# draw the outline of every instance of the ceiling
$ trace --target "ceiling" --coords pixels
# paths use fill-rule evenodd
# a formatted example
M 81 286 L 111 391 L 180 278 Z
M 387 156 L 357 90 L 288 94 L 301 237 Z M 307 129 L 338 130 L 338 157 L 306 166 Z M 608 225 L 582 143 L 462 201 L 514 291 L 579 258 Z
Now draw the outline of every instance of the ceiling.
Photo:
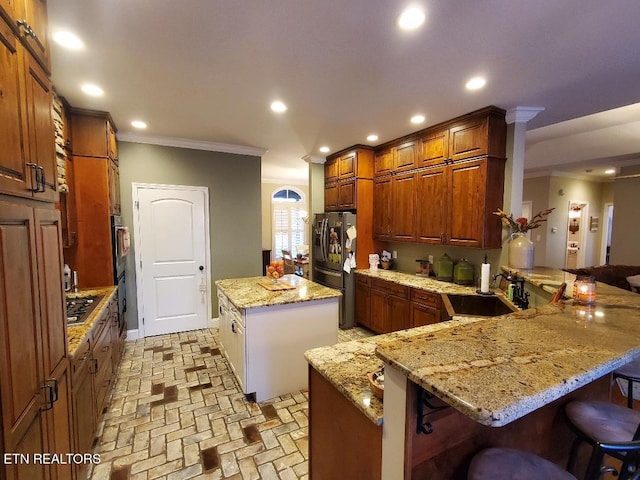
M 406 3 L 386 0 L 276 0 L 268 3 L 251 0 L 111 0 L 107 1 L 53 0 L 48 1 L 50 30 L 70 29 L 84 41 L 85 49 L 70 52 L 52 42 L 52 78 L 57 91 L 75 107 L 110 111 L 122 138 L 216 149 L 247 147 L 264 149 L 262 179 L 300 183 L 308 176 L 303 156 L 325 157 L 318 149 L 326 144 L 333 152 L 357 143 L 375 145 L 491 104 L 508 110 L 518 106 L 545 107 L 528 125 L 525 169 L 529 172 L 568 170 L 582 172 L 603 163 L 637 162 L 640 150 L 639 78 L 640 4 L 637 0 L 617 0 L 616 7 L 600 0 L 539 0 L 532 2 L 505 0 L 416 0 L 426 13 L 426 22 L 418 31 L 400 31 L 395 22 Z M 89 98 L 78 89 L 82 82 L 98 83 L 106 93 L 100 98 Z M 488 78 L 484 90 L 465 91 L 465 81 L 478 74 Z M 275 114 L 268 107 L 277 98 L 289 106 L 284 114 Z M 138 118 L 149 124 L 144 132 L 135 131 L 129 123 Z M 426 116 L 424 125 L 412 125 L 408 119 L 418 112 Z M 380 136 L 374 143 L 365 139 L 371 132 Z M 592 114 L 626 107 L 600 115 Z

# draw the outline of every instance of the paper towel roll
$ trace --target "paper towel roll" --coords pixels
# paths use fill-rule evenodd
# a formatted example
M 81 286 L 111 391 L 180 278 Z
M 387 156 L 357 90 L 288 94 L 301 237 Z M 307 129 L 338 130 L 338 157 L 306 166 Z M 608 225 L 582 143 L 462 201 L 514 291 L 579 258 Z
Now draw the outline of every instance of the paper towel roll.
M 481 284 L 480 291 L 483 293 L 489 293 L 490 289 L 489 290 L 490 275 L 491 277 L 490 270 L 490 264 L 484 263 L 482 264 L 481 273 Z

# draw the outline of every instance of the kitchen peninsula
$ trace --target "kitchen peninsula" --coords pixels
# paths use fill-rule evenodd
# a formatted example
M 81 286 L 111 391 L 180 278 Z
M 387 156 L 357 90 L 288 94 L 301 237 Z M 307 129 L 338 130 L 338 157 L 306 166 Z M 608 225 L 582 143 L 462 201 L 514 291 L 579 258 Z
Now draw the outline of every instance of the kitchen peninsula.
M 331 427 L 321 426 L 329 420 L 318 415 L 327 399 L 315 396 L 319 391 L 327 398 L 341 396 L 350 407 L 373 426 L 381 423 L 378 448 L 382 459 L 370 478 L 395 479 L 404 478 L 465 479 L 467 463 L 475 452 L 486 446 L 508 445 L 532 451 L 558 462 L 564 461 L 572 436 L 559 414 L 568 399 L 582 397 L 607 399 L 609 395 L 609 373 L 640 354 L 640 295 L 598 283 L 596 306 L 549 305 L 492 318 L 456 317 L 452 320 L 307 352 L 310 370 L 310 469 L 312 478 L 323 478 L 318 473 L 317 450 L 331 435 Z M 366 374 L 381 365 L 385 366 L 385 396 L 383 404 L 369 394 Z M 343 458 L 334 458 L 321 464 L 343 464 Z M 341 412 L 332 421 L 342 423 Z M 346 389 L 349 380 L 356 384 Z
M 307 388 L 307 365 L 303 354 L 307 349 L 336 344 L 338 328 L 340 292 L 323 286 L 295 275 L 286 275 L 276 283 L 266 277 L 256 277 L 220 280 L 215 282 L 218 290 L 220 343 L 241 388 L 247 394 L 254 394 L 257 402 L 284 394 Z

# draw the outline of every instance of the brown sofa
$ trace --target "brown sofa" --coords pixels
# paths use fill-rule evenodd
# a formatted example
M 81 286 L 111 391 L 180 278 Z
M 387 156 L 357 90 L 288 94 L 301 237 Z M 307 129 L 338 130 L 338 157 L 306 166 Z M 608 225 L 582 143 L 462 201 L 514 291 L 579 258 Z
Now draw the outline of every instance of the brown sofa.
M 604 265 L 600 266 L 596 266 L 576 269 L 563 269 L 563 270 L 572 274 L 593 276 L 597 281 L 620 288 L 632 291 L 634 290 L 626 279 L 626 277 L 640 275 L 640 266 L 612 265 Z

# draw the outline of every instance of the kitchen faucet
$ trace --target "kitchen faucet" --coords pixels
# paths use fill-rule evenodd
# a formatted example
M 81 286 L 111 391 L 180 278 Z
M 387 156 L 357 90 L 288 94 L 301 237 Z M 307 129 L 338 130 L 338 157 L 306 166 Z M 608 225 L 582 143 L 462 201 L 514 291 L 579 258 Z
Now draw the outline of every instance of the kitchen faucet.
M 511 298 L 516 305 L 524 310 L 528 308 L 529 304 L 529 292 L 525 292 L 524 285 L 525 280 L 521 277 L 517 277 L 517 275 L 512 275 L 511 270 L 507 276 L 501 272 L 494 276 L 494 282 L 500 277 L 504 278 L 508 283 L 509 281 L 509 286 L 513 288 L 512 298 Z

